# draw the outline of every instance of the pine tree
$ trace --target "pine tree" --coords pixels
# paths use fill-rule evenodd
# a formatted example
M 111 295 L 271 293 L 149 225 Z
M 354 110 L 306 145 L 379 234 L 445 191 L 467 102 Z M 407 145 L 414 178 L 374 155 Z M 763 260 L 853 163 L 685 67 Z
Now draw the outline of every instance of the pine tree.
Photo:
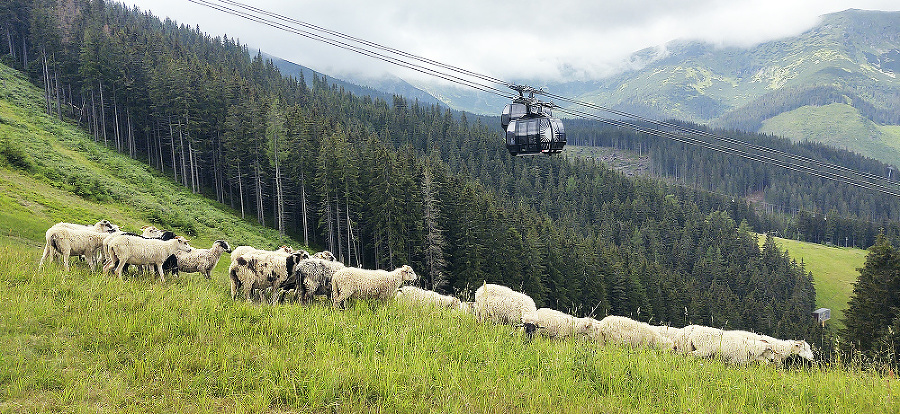
M 876 240 L 876 244 L 870 248 L 864 267 L 859 269 L 860 275 L 855 285 L 845 316 L 845 328 L 842 332 L 844 351 L 858 351 L 868 357 L 875 357 L 886 351 L 884 341 L 894 334 L 889 329 L 898 317 L 898 307 L 900 307 L 900 277 L 899 273 L 900 256 L 884 235 L 880 234 Z

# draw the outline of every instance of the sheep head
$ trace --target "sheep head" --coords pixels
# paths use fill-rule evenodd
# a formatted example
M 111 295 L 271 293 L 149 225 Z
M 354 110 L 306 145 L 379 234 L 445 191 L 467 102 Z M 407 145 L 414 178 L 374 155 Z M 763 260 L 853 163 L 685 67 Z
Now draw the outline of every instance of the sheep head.
M 801 357 L 810 361 L 814 361 L 814 355 L 809 344 L 804 340 L 798 340 L 792 342 L 791 349 L 791 354 L 795 354 Z
M 216 240 L 214 243 L 215 246 L 217 244 L 222 247 L 225 252 L 231 253 L 232 250 L 227 242 L 223 240 Z
M 407 281 L 413 281 L 417 279 L 417 276 L 409 265 L 404 265 L 399 269 L 402 276 L 402 280 Z
M 323 260 L 334 261 L 336 260 L 336 257 L 329 251 L 325 250 L 317 253 L 312 257 L 323 259 Z
M 188 243 L 188 240 L 181 236 L 177 236 L 172 240 L 176 240 L 176 246 L 178 251 L 189 252 L 193 249 L 192 248 Z

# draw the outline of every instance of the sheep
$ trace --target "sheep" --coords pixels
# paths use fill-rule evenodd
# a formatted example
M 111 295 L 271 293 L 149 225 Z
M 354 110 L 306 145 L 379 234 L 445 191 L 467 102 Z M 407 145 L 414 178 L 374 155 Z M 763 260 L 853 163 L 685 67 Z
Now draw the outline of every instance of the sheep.
M 311 258 L 320 259 L 331 261 L 335 261 L 337 260 L 335 256 L 329 251 L 325 250 L 314 254 Z
M 331 283 L 334 274 L 345 267 L 342 263 L 326 259 L 313 257 L 303 260 L 295 266 L 293 274 L 279 287 L 284 290 L 298 289 L 298 297 L 301 302 L 308 303 L 316 295 L 330 295 Z
M 48 229 L 45 234 L 46 242 L 42 257 L 39 263 L 41 269 L 47 257 L 52 261 L 57 254 L 61 255 L 66 272 L 70 270 L 69 261 L 69 256 L 84 256 L 92 272 L 96 268 L 98 252 L 102 245 L 103 240 L 109 232 L 119 230 L 116 226 L 104 219 L 92 226 L 88 226 L 69 223 L 58 223 Z
M 602 344 L 622 344 L 634 347 L 647 347 L 668 350 L 674 350 L 675 346 L 672 340 L 665 337 L 649 324 L 633 320 L 629 318 L 620 316 L 610 315 L 599 321 L 595 321 L 591 326 L 591 338 Z
M 551 338 L 560 338 L 578 335 L 589 335 L 593 327 L 593 319 L 589 318 L 577 318 L 571 315 L 555 310 L 548 308 L 541 308 L 534 311 L 530 311 L 523 314 L 522 319 L 522 323 L 525 331 L 530 337 L 536 332 Z
M 340 309 L 345 301 L 352 298 L 387 300 L 392 299 L 404 281 L 413 281 L 418 277 L 410 266 L 404 265 L 392 271 L 359 269 L 347 267 L 337 271 L 331 279 L 333 308 Z
M 118 230 L 109 234 L 103 241 L 102 254 L 105 263 L 104 267 L 104 271 L 118 266 L 117 261 L 111 259 L 110 242 L 120 236 L 124 236 L 137 237 L 147 239 L 156 239 L 166 241 L 177 237 L 172 231 L 163 231 L 151 226 L 143 226 L 141 235 L 133 233 L 120 231 Z M 163 265 L 163 271 L 166 273 L 173 273 L 177 265 L 174 255 L 167 258 Z M 123 268 L 123 272 L 128 270 L 128 266 L 127 262 Z
M 175 256 L 177 264 L 177 271 L 185 272 L 189 273 L 198 272 L 202 273 L 207 280 L 211 278 L 210 272 L 217 264 L 223 252 L 231 252 L 230 246 L 223 240 L 216 240 L 210 249 L 193 249 L 189 252 L 177 252 Z
M 289 274 L 293 274 L 295 265 L 305 258 L 308 258 L 308 253 L 302 251 L 288 255 L 282 251 L 261 251 L 251 252 L 245 249 L 244 253 L 233 257 L 229 269 L 229 275 L 231 282 L 231 292 L 232 300 L 236 299 L 238 291 L 243 287 L 246 300 L 250 301 L 253 290 L 271 288 L 277 289 L 287 278 Z
M 431 290 L 427 290 L 412 286 L 402 286 L 395 295 L 396 299 L 424 305 L 430 305 L 442 308 L 457 309 L 461 309 L 461 301 L 457 298 L 452 296 L 440 294 Z
M 748 335 L 746 331 L 729 331 L 698 325 L 689 325 L 680 331 L 676 342 L 680 347 L 678 352 L 687 353 L 696 357 L 719 357 L 725 362 L 737 364 L 744 364 L 752 362 L 770 363 L 776 360 L 777 353 L 772 344 L 755 338 L 755 334 Z
M 165 241 L 157 239 L 148 239 L 138 236 L 122 235 L 112 239 L 109 243 L 110 261 L 104 268 L 104 273 L 113 267 L 113 263 L 119 263 L 116 267 L 116 273 L 121 280 L 125 264 L 138 265 L 154 265 L 160 277 L 161 281 L 166 282 L 162 267 L 167 258 L 178 252 L 189 252 L 191 248 L 185 239 L 181 237 Z
M 776 361 L 781 363 L 792 355 L 796 355 L 810 361 L 815 361 L 814 355 L 808 343 L 804 340 L 782 340 L 769 336 L 741 330 L 733 330 L 725 332 L 735 335 L 741 335 L 751 339 L 763 341 L 772 345 L 775 352 Z
M 651 327 L 664 337 L 670 339 L 674 342 L 677 336 L 681 330 L 681 328 L 675 328 L 667 325 L 659 326 L 651 325 Z
M 485 283 L 475 291 L 473 307 L 476 319 L 480 321 L 491 320 L 497 323 L 511 325 L 520 325 L 522 322 L 522 317 L 526 312 L 535 311 L 537 310 L 534 300 L 524 293 L 516 292 L 509 288 L 504 286 Z

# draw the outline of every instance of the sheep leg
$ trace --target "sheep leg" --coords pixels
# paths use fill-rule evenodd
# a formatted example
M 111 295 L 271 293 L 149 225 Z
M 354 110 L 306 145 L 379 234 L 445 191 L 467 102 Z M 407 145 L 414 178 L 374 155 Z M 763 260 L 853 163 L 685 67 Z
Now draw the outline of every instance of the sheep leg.
M 48 240 L 43 251 L 43 254 L 41 259 L 40 260 L 39 265 L 39 269 L 41 269 L 46 259 L 49 257 L 52 262 L 53 258 L 53 254 L 52 249 L 50 243 L 50 241 Z
M 162 282 L 166 282 L 166 278 L 165 280 L 164 274 L 161 263 L 156 263 L 155 266 L 155 268 Z
M 116 265 L 116 270 L 115 272 L 121 280 L 124 280 L 123 275 L 123 268 L 124 270 L 126 260 L 119 260 L 119 262 L 117 266 Z

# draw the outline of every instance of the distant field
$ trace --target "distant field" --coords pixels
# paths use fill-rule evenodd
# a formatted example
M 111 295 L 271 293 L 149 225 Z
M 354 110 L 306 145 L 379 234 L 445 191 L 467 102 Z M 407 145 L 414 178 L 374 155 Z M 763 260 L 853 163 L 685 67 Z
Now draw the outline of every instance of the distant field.
M 830 247 L 824 245 L 797 241 L 789 239 L 775 238 L 776 244 L 781 248 L 787 251 L 798 263 L 802 261 L 806 269 L 813 274 L 817 297 L 817 306 L 832 309 L 832 319 L 828 323 L 842 328 L 843 314 L 853 290 L 853 284 L 858 277 L 859 273 L 857 269 L 864 265 L 868 251 L 854 248 Z M 760 242 L 765 240 L 762 234 Z

